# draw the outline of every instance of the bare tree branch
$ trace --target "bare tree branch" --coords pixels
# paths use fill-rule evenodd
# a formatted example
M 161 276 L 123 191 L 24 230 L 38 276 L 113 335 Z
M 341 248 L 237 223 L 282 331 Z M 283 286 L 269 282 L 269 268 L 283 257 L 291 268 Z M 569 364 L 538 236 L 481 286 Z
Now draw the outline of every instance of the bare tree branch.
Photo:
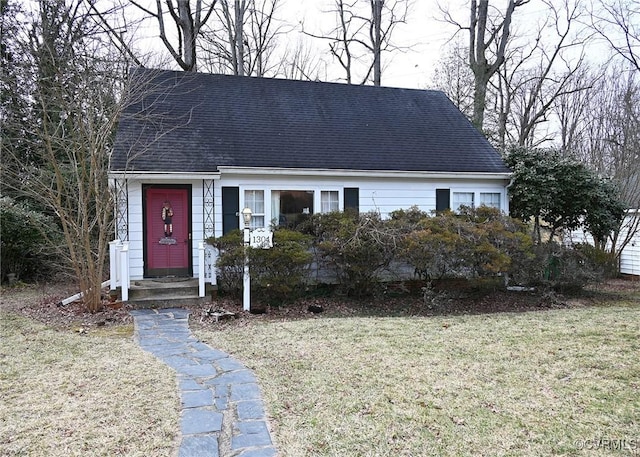
M 391 42 L 392 33 L 398 24 L 405 23 L 410 4 L 409 0 L 396 0 L 392 2 L 385 0 L 366 0 L 366 8 L 364 0 L 354 0 L 350 3 L 340 0 L 335 0 L 335 9 L 331 10 L 337 16 L 337 26 L 329 32 L 317 34 L 302 30 L 305 35 L 318 39 L 329 41 L 329 50 L 345 73 L 345 81 L 349 84 L 353 83 L 355 67 L 364 64 L 363 75 L 359 78 L 362 85 L 370 81 L 375 85 L 381 85 L 383 68 L 382 61 L 382 52 L 400 49 Z

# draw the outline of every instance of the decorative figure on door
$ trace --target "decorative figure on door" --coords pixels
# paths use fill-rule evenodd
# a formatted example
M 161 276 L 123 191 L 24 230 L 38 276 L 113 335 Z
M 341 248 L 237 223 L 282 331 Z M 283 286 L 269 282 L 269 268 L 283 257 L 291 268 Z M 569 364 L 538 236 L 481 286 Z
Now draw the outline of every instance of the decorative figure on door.
M 165 201 L 162 210 L 162 219 L 164 223 L 164 233 L 165 237 L 171 237 L 173 231 L 172 222 L 172 218 L 174 214 L 171 205 L 169 201 Z

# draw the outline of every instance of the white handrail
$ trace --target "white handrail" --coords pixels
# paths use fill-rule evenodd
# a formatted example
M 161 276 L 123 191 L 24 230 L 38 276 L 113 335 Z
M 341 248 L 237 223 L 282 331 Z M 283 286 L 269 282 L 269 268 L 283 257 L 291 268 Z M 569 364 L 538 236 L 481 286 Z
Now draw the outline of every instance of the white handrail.
M 109 243 L 110 267 L 110 276 L 109 280 L 110 286 L 110 290 L 116 290 L 120 282 L 120 264 L 119 260 L 120 256 L 120 250 L 122 245 L 120 240 L 115 240 L 110 242 Z
M 205 297 L 206 288 L 205 287 L 205 243 L 201 241 L 198 244 L 198 273 L 199 293 L 199 297 Z
M 128 301 L 128 294 L 130 286 L 129 263 L 129 242 L 123 242 L 121 247 L 120 254 L 120 259 L 121 287 L 121 300 L 124 302 Z

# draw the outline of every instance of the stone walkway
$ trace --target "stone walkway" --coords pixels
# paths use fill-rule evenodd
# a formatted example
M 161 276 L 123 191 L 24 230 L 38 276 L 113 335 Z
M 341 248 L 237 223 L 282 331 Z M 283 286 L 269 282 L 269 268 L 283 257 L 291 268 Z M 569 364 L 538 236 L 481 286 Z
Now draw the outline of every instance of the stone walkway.
M 132 311 L 137 341 L 141 348 L 151 353 L 176 371 L 180 392 L 182 409 L 180 426 L 182 435 L 178 457 L 271 457 L 277 455 L 267 424 L 259 387 L 253 372 L 225 353 L 200 342 L 191 334 L 188 324 L 189 311 L 181 309 L 164 309 L 160 310 L 143 309 Z

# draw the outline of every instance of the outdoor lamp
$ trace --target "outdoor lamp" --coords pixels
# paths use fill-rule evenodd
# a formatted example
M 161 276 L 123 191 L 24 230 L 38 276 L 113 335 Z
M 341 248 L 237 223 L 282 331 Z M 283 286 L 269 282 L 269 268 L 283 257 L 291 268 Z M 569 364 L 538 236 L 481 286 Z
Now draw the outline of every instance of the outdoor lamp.
M 252 216 L 252 212 L 250 208 L 246 207 L 241 212 L 243 217 L 245 226 L 249 227 L 251 220 Z

